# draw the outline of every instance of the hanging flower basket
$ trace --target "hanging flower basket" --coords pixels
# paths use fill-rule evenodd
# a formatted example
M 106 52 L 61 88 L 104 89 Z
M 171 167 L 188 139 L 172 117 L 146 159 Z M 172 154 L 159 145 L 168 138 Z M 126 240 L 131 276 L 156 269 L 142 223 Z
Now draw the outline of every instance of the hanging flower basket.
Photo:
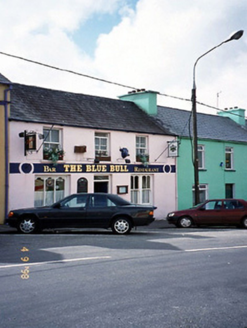
M 144 167 L 148 167 L 149 163 L 149 154 L 142 154 L 138 156 L 139 161 L 141 161 L 144 166 Z
M 59 148 L 51 148 L 45 147 L 43 152 L 44 156 L 44 159 L 51 160 L 54 166 L 57 165 L 57 161 L 59 160 L 63 160 L 63 157 L 65 153 L 63 149 Z

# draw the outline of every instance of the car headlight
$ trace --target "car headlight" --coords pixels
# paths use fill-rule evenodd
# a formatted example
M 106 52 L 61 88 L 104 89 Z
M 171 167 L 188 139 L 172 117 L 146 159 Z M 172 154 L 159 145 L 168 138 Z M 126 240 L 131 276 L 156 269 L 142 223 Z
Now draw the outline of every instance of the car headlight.
M 168 217 L 172 217 L 176 214 L 174 213 L 170 213 L 169 212 Z

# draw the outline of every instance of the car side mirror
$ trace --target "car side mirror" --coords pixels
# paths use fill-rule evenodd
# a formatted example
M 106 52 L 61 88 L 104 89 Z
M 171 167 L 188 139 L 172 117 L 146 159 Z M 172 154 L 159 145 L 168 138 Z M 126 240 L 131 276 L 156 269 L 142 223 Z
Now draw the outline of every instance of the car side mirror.
M 52 207 L 60 209 L 61 208 L 61 204 L 59 203 L 57 203 Z
M 203 207 L 200 208 L 201 211 L 205 211 L 205 208 Z

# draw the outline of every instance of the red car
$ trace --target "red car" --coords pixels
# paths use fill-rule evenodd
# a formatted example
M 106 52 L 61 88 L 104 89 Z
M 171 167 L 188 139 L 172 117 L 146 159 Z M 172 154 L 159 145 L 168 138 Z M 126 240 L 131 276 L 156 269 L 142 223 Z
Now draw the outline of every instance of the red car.
M 196 206 L 190 209 L 181 210 L 168 213 L 167 217 L 167 221 L 171 224 L 173 224 L 177 227 L 188 228 L 194 225 L 197 226 L 207 225 L 222 226 L 222 225 L 229 226 L 241 226 L 247 229 L 247 201 L 240 199 L 215 199 L 213 200 L 208 200 L 203 203 Z

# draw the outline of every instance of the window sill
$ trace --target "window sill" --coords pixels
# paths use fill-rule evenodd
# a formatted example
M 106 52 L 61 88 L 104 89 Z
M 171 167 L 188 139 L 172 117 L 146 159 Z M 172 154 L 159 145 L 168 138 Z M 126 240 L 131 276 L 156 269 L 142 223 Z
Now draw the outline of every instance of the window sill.
M 42 159 L 39 161 L 42 163 L 48 164 L 52 164 L 52 160 Z M 59 160 L 56 162 L 60 164 L 61 163 L 65 163 L 65 160 Z
M 226 169 L 223 171 L 230 172 L 236 172 L 236 170 L 234 169 Z
M 205 168 L 199 168 L 199 171 L 207 171 L 207 169 Z

